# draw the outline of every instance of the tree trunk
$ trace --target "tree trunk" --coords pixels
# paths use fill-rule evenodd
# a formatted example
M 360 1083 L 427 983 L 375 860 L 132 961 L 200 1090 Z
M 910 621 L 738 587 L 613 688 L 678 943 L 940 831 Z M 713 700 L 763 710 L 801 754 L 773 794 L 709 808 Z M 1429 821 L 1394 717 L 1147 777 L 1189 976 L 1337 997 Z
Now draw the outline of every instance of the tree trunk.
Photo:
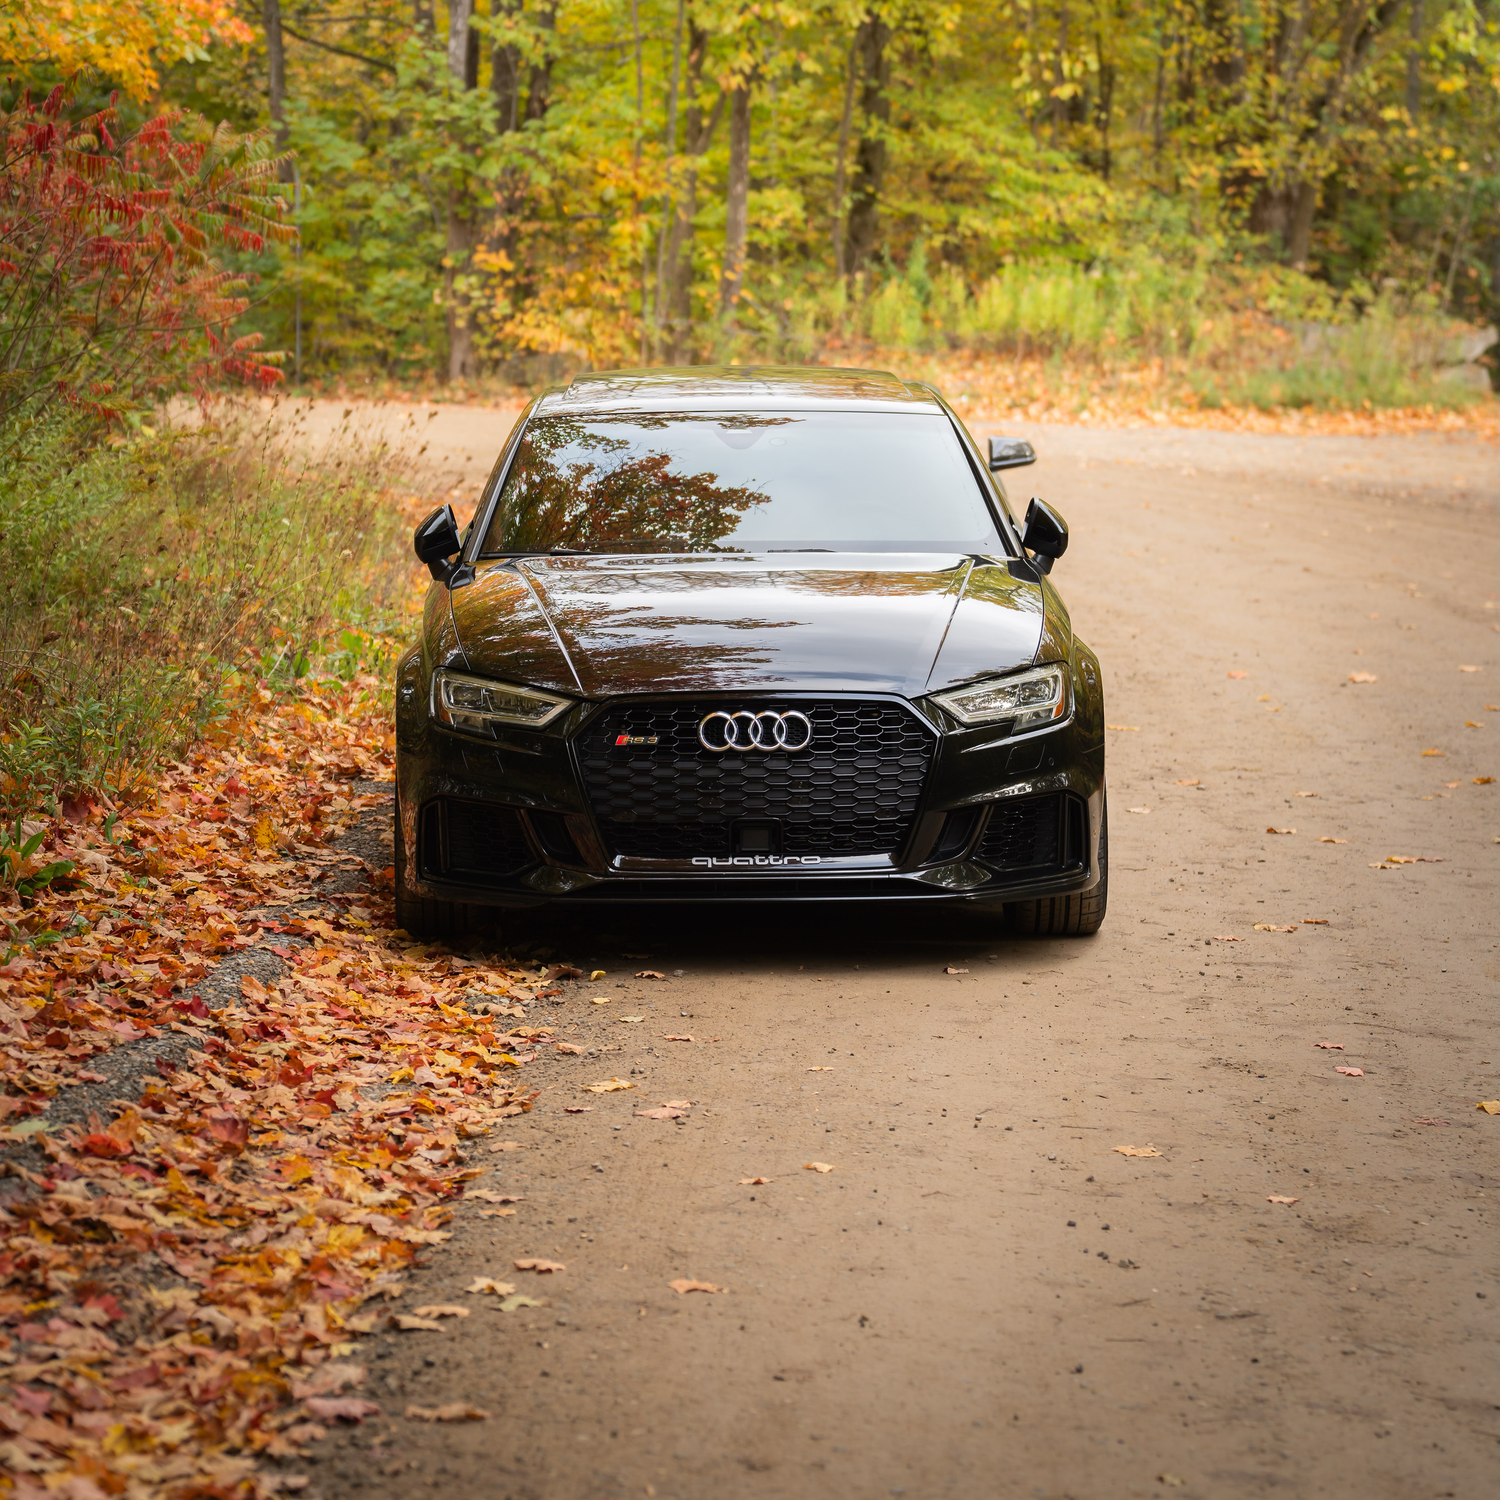
M 537 23 L 542 33 L 547 33 L 540 58 L 530 69 L 525 114 L 526 121 L 538 121 L 545 117 L 550 101 L 550 92 L 553 61 L 551 33 L 555 32 L 557 11 L 555 3 L 544 7 L 538 14 Z
M 694 223 L 697 211 L 698 165 L 710 142 L 723 106 L 722 93 L 711 120 L 705 121 L 701 105 L 701 87 L 708 42 L 708 33 L 689 18 L 688 27 L 688 49 L 683 111 L 685 167 L 668 238 L 665 273 L 667 287 L 666 340 L 667 359 L 675 365 L 692 362 L 692 285 L 694 265 Z
M 888 26 L 877 14 L 870 13 L 863 24 L 861 41 L 862 71 L 861 108 L 865 126 L 856 152 L 855 173 L 848 216 L 845 263 L 849 276 L 861 272 L 876 250 L 879 208 L 888 153 L 886 130 L 890 120 Z
M 1405 101 L 1408 114 L 1413 124 L 1418 120 L 1421 98 L 1421 39 L 1424 21 L 1424 0 L 1411 0 L 1409 19 L 1409 44 L 1406 61 Z
M 657 242 L 652 334 L 656 356 L 660 357 L 664 321 L 669 314 L 668 248 L 675 226 L 679 140 L 679 103 L 682 69 L 682 49 L 686 24 L 686 0 L 678 0 L 673 40 L 672 59 L 663 130 L 663 142 L 668 162 L 667 190 Z
M 1287 258 L 1294 269 L 1305 270 L 1309 261 L 1312 229 L 1319 196 L 1319 182 L 1304 178 L 1295 187 L 1292 198 L 1292 212 L 1287 234 Z
M 414 0 L 413 9 L 415 28 L 425 41 L 430 42 L 434 39 L 436 31 L 435 15 L 432 0 Z
M 268 105 L 278 152 L 286 152 L 288 133 L 285 121 L 285 58 L 282 31 L 280 0 L 263 0 L 263 17 L 266 42 L 268 69 Z M 293 180 L 293 167 L 289 160 L 278 165 L 278 180 L 287 184 Z
M 521 87 L 519 47 L 497 38 L 492 46 L 491 59 L 491 91 L 493 96 L 497 131 L 503 134 L 517 130 L 520 120 Z M 520 0 L 497 0 L 492 9 L 492 17 L 514 16 Z
M 449 343 L 449 380 L 468 380 L 476 374 L 473 342 L 474 314 L 466 282 L 475 240 L 474 212 L 467 181 L 458 176 L 450 185 L 446 228 L 445 293 L 444 299 Z M 460 89 L 467 90 L 475 86 L 470 81 L 471 56 L 478 60 L 471 29 L 472 0 L 449 0 L 449 28 L 447 58 L 449 73 Z
M 851 39 L 847 60 L 844 97 L 839 129 L 833 195 L 833 217 L 832 238 L 837 276 L 842 280 L 847 273 L 846 248 L 844 230 L 845 200 L 847 189 L 847 154 L 851 128 L 859 55 L 864 29 L 863 22 Z
M 748 237 L 748 202 L 751 132 L 750 93 L 749 78 L 743 78 L 729 91 L 730 147 L 726 196 L 725 248 L 721 274 L 720 297 L 721 316 L 727 321 L 732 322 L 742 290 Z

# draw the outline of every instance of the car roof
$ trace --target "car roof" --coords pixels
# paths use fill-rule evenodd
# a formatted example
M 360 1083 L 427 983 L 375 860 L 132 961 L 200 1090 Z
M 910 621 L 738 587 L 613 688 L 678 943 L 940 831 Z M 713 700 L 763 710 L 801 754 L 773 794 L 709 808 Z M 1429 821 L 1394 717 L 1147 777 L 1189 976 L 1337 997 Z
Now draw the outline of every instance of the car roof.
M 697 366 L 691 367 L 598 371 L 577 375 L 567 386 L 548 391 L 539 401 L 534 415 L 628 411 L 819 410 L 938 413 L 942 409 L 935 392 L 925 385 L 905 382 L 886 371 L 811 366 Z

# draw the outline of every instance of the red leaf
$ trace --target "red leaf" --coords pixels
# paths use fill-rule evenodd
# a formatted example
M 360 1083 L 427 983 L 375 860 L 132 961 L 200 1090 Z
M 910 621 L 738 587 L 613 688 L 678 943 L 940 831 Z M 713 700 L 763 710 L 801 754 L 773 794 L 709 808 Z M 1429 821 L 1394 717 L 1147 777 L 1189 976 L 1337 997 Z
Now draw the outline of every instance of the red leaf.
M 93 1133 L 84 1138 L 78 1148 L 82 1153 L 103 1158 L 111 1158 L 129 1155 L 132 1149 L 130 1145 L 107 1133 Z

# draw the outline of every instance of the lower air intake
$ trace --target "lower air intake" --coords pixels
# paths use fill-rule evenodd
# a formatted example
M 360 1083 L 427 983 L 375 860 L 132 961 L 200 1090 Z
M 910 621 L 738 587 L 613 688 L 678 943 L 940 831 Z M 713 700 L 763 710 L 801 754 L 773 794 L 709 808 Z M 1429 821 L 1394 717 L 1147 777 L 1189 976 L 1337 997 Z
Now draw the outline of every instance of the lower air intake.
M 442 797 L 423 808 L 421 836 L 423 872 L 438 878 L 475 882 L 504 878 L 535 862 L 527 842 L 519 813 L 513 808 Z
M 1080 797 L 1058 793 L 1002 801 L 995 805 L 976 852 L 978 858 L 999 872 L 1043 876 L 1082 866 L 1087 860 L 1087 807 Z

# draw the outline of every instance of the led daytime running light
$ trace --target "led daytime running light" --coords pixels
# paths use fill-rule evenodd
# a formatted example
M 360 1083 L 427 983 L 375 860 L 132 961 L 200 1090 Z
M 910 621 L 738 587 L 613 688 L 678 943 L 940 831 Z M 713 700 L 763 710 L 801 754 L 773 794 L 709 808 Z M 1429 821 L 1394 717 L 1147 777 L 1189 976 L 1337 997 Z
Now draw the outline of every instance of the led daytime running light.
M 1061 664 L 1052 664 L 1008 677 L 991 680 L 934 696 L 932 700 L 967 727 L 1012 720 L 1013 732 L 1037 728 L 1067 716 L 1070 706 L 1066 667 Z
M 500 725 L 542 728 L 571 706 L 570 700 L 536 690 L 497 682 L 440 668 L 434 675 L 432 704 L 434 717 L 450 727 L 471 733 L 490 734 Z

